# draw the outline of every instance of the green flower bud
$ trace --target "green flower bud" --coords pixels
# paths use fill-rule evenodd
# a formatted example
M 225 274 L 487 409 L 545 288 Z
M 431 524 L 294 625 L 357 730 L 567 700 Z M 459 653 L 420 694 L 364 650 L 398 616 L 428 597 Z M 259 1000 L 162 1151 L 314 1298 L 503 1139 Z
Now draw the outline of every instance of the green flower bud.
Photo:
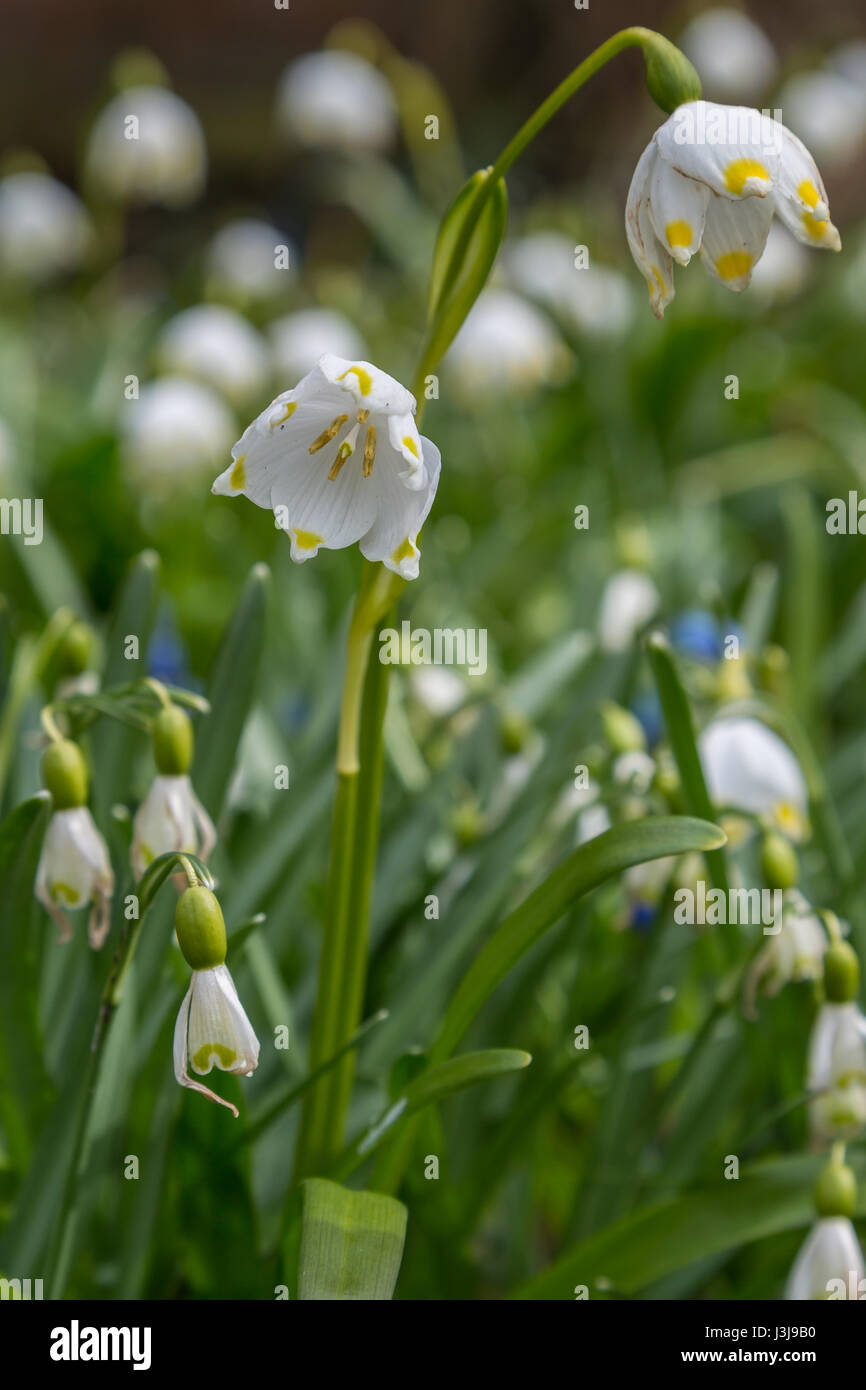
M 645 750 L 646 745 L 645 734 L 639 721 L 631 712 L 611 701 L 604 701 L 600 710 L 605 737 L 612 750 L 616 753 Z
M 828 1002 L 838 1004 L 846 1003 L 856 998 L 859 990 L 860 969 L 858 957 L 852 947 L 845 941 L 834 941 L 825 954 L 824 963 L 824 984 L 825 996 Z
M 484 825 L 483 817 L 476 803 L 472 800 L 466 800 L 455 809 L 452 816 L 452 829 L 461 847 L 466 848 L 475 843 L 483 835 Z
M 41 764 L 41 773 L 44 786 L 51 794 L 55 810 L 64 810 L 82 806 L 86 803 L 88 790 L 88 776 L 84 758 L 77 744 L 70 740 L 63 739 L 52 742 L 44 751 Z
M 813 1199 L 818 1214 L 822 1217 L 832 1217 L 839 1216 L 851 1218 L 855 1215 L 857 1197 L 857 1184 L 855 1175 L 851 1168 L 844 1164 L 832 1160 L 820 1173 L 813 1192 Z
M 519 754 L 524 748 L 531 733 L 531 725 L 527 719 L 518 712 L 507 710 L 501 715 L 500 730 L 503 748 L 507 754 Z
M 58 645 L 57 656 L 57 669 L 61 675 L 78 675 L 86 669 L 93 649 L 93 635 L 88 625 L 80 621 L 76 621 L 69 627 Z
M 188 887 L 179 898 L 175 914 L 175 927 L 179 945 L 186 960 L 193 970 L 204 970 L 213 968 L 224 963 L 226 955 L 226 935 L 224 919 L 218 900 L 210 889 L 203 886 Z
M 790 842 L 779 834 L 772 832 L 765 836 L 761 850 L 761 860 L 762 874 L 767 887 L 771 889 L 786 890 L 796 886 L 799 876 L 799 865 L 796 852 Z
M 193 757 L 193 733 L 191 721 L 183 710 L 174 704 L 160 710 L 154 721 L 153 730 L 153 746 L 155 759 L 159 772 L 164 775 L 179 775 L 188 772 Z
M 673 43 L 654 31 L 644 29 L 640 45 L 645 59 L 647 88 L 654 100 L 663 111 L 670 113 L 683 103 L 700 100 L 702 92 L 700 78 L 691 62 Z

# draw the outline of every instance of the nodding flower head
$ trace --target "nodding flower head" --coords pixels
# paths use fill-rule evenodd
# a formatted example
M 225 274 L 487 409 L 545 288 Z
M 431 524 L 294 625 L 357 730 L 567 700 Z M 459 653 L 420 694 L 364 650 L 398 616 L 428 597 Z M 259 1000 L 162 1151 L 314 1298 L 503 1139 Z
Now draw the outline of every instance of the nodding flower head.
M 88 923 L 89 943 L 96 950 L 103 945 L 110 923 L 109 914 L 114 885 L 114 877 L 107 847 L 86 805 L 87 773 L 83 757 L 76 743 L 63 739 L 51 743 L 43 755 L 42 774 L 45 787 L 52 795 L 54 810 L 46 832 L 35 880 L 35 893 L 58 927 L 61 943 L 71 939 L 72 930 L 65 911 L 92 905 Z

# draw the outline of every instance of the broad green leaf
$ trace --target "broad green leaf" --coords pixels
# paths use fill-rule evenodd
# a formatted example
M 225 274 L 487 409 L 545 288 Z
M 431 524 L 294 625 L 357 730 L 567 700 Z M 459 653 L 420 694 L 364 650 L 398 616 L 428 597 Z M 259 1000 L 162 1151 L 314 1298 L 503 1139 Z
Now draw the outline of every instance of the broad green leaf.
M 211 709 L 197 732 L 195 757 L 192 776 L 198 795 L 214 819 L 218 819 L 235 764 L 238 744 L 256 693 L 260 663 L 265 637 L 270 571 L 265 564 L 256 564 L 251 571 L 218 652 L 208 693 Z
M 483 1004 L 509 971 L 533 945 L 582 895 L 637 863 L 693 851 L 707 851 L 724 845 L 726 837 L 716 825 L 689 817 L 655 817 L 618 825 L 575 850 L 496 930 L 468 970 L 452 998 L 431 1056 L 440 1061 L 451 1053 Z
M 302 1184 L 303 1208 L 298 1275 L 298 1298 L 302 1300 L 322 1300 L 385 1301 L 392 1299 L 402 1259 L 408 1214 L 405 1206 L 392 1197 L 377 1193 L 350 1190 L 325 1179 L 313 1178 Z

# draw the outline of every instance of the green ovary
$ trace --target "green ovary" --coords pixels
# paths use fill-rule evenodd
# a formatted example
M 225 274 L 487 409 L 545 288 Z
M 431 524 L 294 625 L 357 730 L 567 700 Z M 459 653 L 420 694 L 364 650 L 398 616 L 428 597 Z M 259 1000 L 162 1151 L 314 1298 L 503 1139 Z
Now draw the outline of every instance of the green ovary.
M 192 1067 L 200 1074 L 205 1074 L 211 1069 L 214 1059 L 220 1069 L 229 1070 L 237 1059 L 237 1053 L 233 1050 L 220 1043 L 206 1043 L 199 1047 L 191 1058 Z

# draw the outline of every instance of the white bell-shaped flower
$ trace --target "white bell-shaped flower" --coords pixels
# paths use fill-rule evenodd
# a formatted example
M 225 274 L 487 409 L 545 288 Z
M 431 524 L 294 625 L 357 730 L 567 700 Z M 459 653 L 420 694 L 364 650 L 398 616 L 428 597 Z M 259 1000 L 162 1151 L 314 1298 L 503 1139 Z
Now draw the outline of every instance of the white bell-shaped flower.
M 755 1017 L 755 999 L 758 989 L 768 997 L 775 996 L 787 983 L 821 979 L 823 972 L 823 964 L 828 945 L 828 937 L 820 919 L 800 892 L 794 888 L 785 893 L 780 928 L 775 934 L 769 936 L 748 970 L 742 991 L 746 1016 Z
M 283 232 L 271 224 L 257 218 L 242 218 L 229 221 L 217 231 L 206 248 L 205 263 L 209 289 L 241 303 L 272 300 L 284 292 L 293 279 L 297 266 L 297 250 Z
M 165 325 L 157 343 L 156 352 L 161 370 L 201 379 L 238 404 L 266 386 L 270 371 L 267 349 L 262 337 L 243 316 L 228 307 L 212 304 L 199 304 L 178 314 Z
M 774 77 L 778 65 L 775 50 L 763 30 L 741 11 L 726 5 L 704 11 L 689 22 L 679 38 L 678 45 L 689 57 L 700 74 L 704 90 L 723 100 L 736 101 L 765 90 Z
M 193 109 L 175 93 L 160 86 L 137 86 L 120 91 L 101 111 L 90 134 L 86 157 L 87 175 L 101 191 L 116 199 L 159 204 L 172 208 L 186 207 L 199 196 L 204 187 L 207 165 L 206 145 L 201 125 Z
M 859 1285 L 865 1274 L 863 1253 L 851 1221 L 845 1216 L 824 1217 L 816 1222 L 797 1255 L 788 1280 L 785 1297 L 788 1301 L 818 1301 L 848 1296 L 848 1290 L 853 1290 L 855 1298 L 859 1297 Z M 839 1293 L 840 1286 L 845 1292 Z
M 390 145 L 396 130 L 397 118 L 396 106 L 390 85 L 378 69 L 357 54 L 338 50 L 328 50 L 303 55 L 284 71 L 277 94 L 277 115 L 284 134 L 302 144 L 316 148 L 331 148 L 347 151 L 382 151 Z
M 216 841 L 216 830 L 208 814 L 194 793 L 188 774 L 170 775 L 161 774 L 156 777 L 134 817 L 131 862 L 136 875 L 140 878 L 152 861 L 167 852 L 191 852 L 205 862 Z
M 124 400 L 120 412 L 123 460 L 137 487 L 158 493 L 175 488 L 185 479 L 214 466 L 228 446 L 236 427 L 233 416 L 219 395 L 203 383 L 170 375 L 144 385 L 138 399 Z
M 68 941 L 72 935 L 72 928 L 65 914 L 66 909 L 79 909 L 92 904 L 88 922 L 89 943 L 96 950 L 102 946 L 110 924 L 109 917 L 114 878 L 107 846 L 86 805 L 54 811 L 47 828 L 35 879 L 35 893 L 58 927 L 61 941 Z
M 626 209 L 626 230 L 631 252 L 648 285 L 653 312 L 660 318 L 674 295 L 673 262 L 685 266 L 698 250 L 708 272 L 730 290 L 744 290 L 763 252 L 774 212 L 799 240 L 810 246 L 840 250 L 840 235 L 830 219 L 827 195 L 815 162 L 802 142 L 785 126 L 754 109 L 697 101 L 680 105 L 656 132 L 640 159 L 629 190 Z
M 223 1071 L 244 1076 L 251 1075 L 258 1063 L 260 1045 L 239 999 L 230 972 L 224 963 L 208 969 L 194 970 L 189 988 L 180 1008 L 175 1028 L 173 1050 L 174 1072 L 179 1084 L 194 1090 L 229 1109 L 237 1117 L 237 1108 L 191 1076 L 190 1069 L 200 1076 L 209 1074 L 214 1066 Z
M 866 1125 L 866 1020 L 855 1001 L 844 1003 L 824 1003 L 818 1013 L 809 1042 L 806 1087 L 812 1097 L 809 1104 L 810 1126 L 813 1138 L 822 1143 L 852 1138 Z
M 439 479 L 440 456 L 435 444 L 419 435 L 414 419 L 416 402 L 407 388 L 368 362 L 346 360 L 327 353 L 294 389 L 281 393 L 252 423 L 232 450 L 232 464 L 213 482 L 213 492 L 229 496 L 245 495 L 258 506 L 273 510 L 276 524 L 290 536 L 292 559 L 300 563 L 316 555 L 320 548 L 339 549 L 359 543 L 363 555 L 407 579 L 417 577 L 419 566 L 418 534 L 432 505 Z
M 603 650 L 610 652 L 625 651 L 630 647 L 637 634 L 659 610 L 660 597 L 657 587 L 649 575 L 640 570 L 625 569 L 617 572 L 609 579 L 602 594 L 598 622 L 599 639 Z
M 502 289 L 487 289 L 480 294 L 447 352 L 445 360 L 460 394 L 467 401 L 476 398 L 480 393 L 502 395 L 512 393 L 529 394 L 565 376 L 571 363 L 569 351 L 550 319 L 534 305 L 513 292 Z
M 92 238 L 91 222 L 80 200 L 70 189 L 46 173 L 35 171 L 18 171 L 0 179 L 0 274 L 9 279 L 20 279 L 30 284 L 40 284 L 78 268 L 85 257 Z
M 804 777 L 797 761 L 787 744 L 761 721 L 750 717 L 718 718 L 702 732 L 697 744 L 711 799 L 717 808 L 742 811 L 766 818 L 792 838 L 802 838 L 808 822 L 808 793 Z
M 366 349 L 363 339 L 353 324 L 342 314 L 330 309 L 312 308 L 285 315 L 269 325 L 268 331 L 271 339 L 273 362 L 276 373 L 283 379 L 298 379 L 310 371 L 324 354 L 330 352 L 343 359 L 356 360 L 363 357 Z

